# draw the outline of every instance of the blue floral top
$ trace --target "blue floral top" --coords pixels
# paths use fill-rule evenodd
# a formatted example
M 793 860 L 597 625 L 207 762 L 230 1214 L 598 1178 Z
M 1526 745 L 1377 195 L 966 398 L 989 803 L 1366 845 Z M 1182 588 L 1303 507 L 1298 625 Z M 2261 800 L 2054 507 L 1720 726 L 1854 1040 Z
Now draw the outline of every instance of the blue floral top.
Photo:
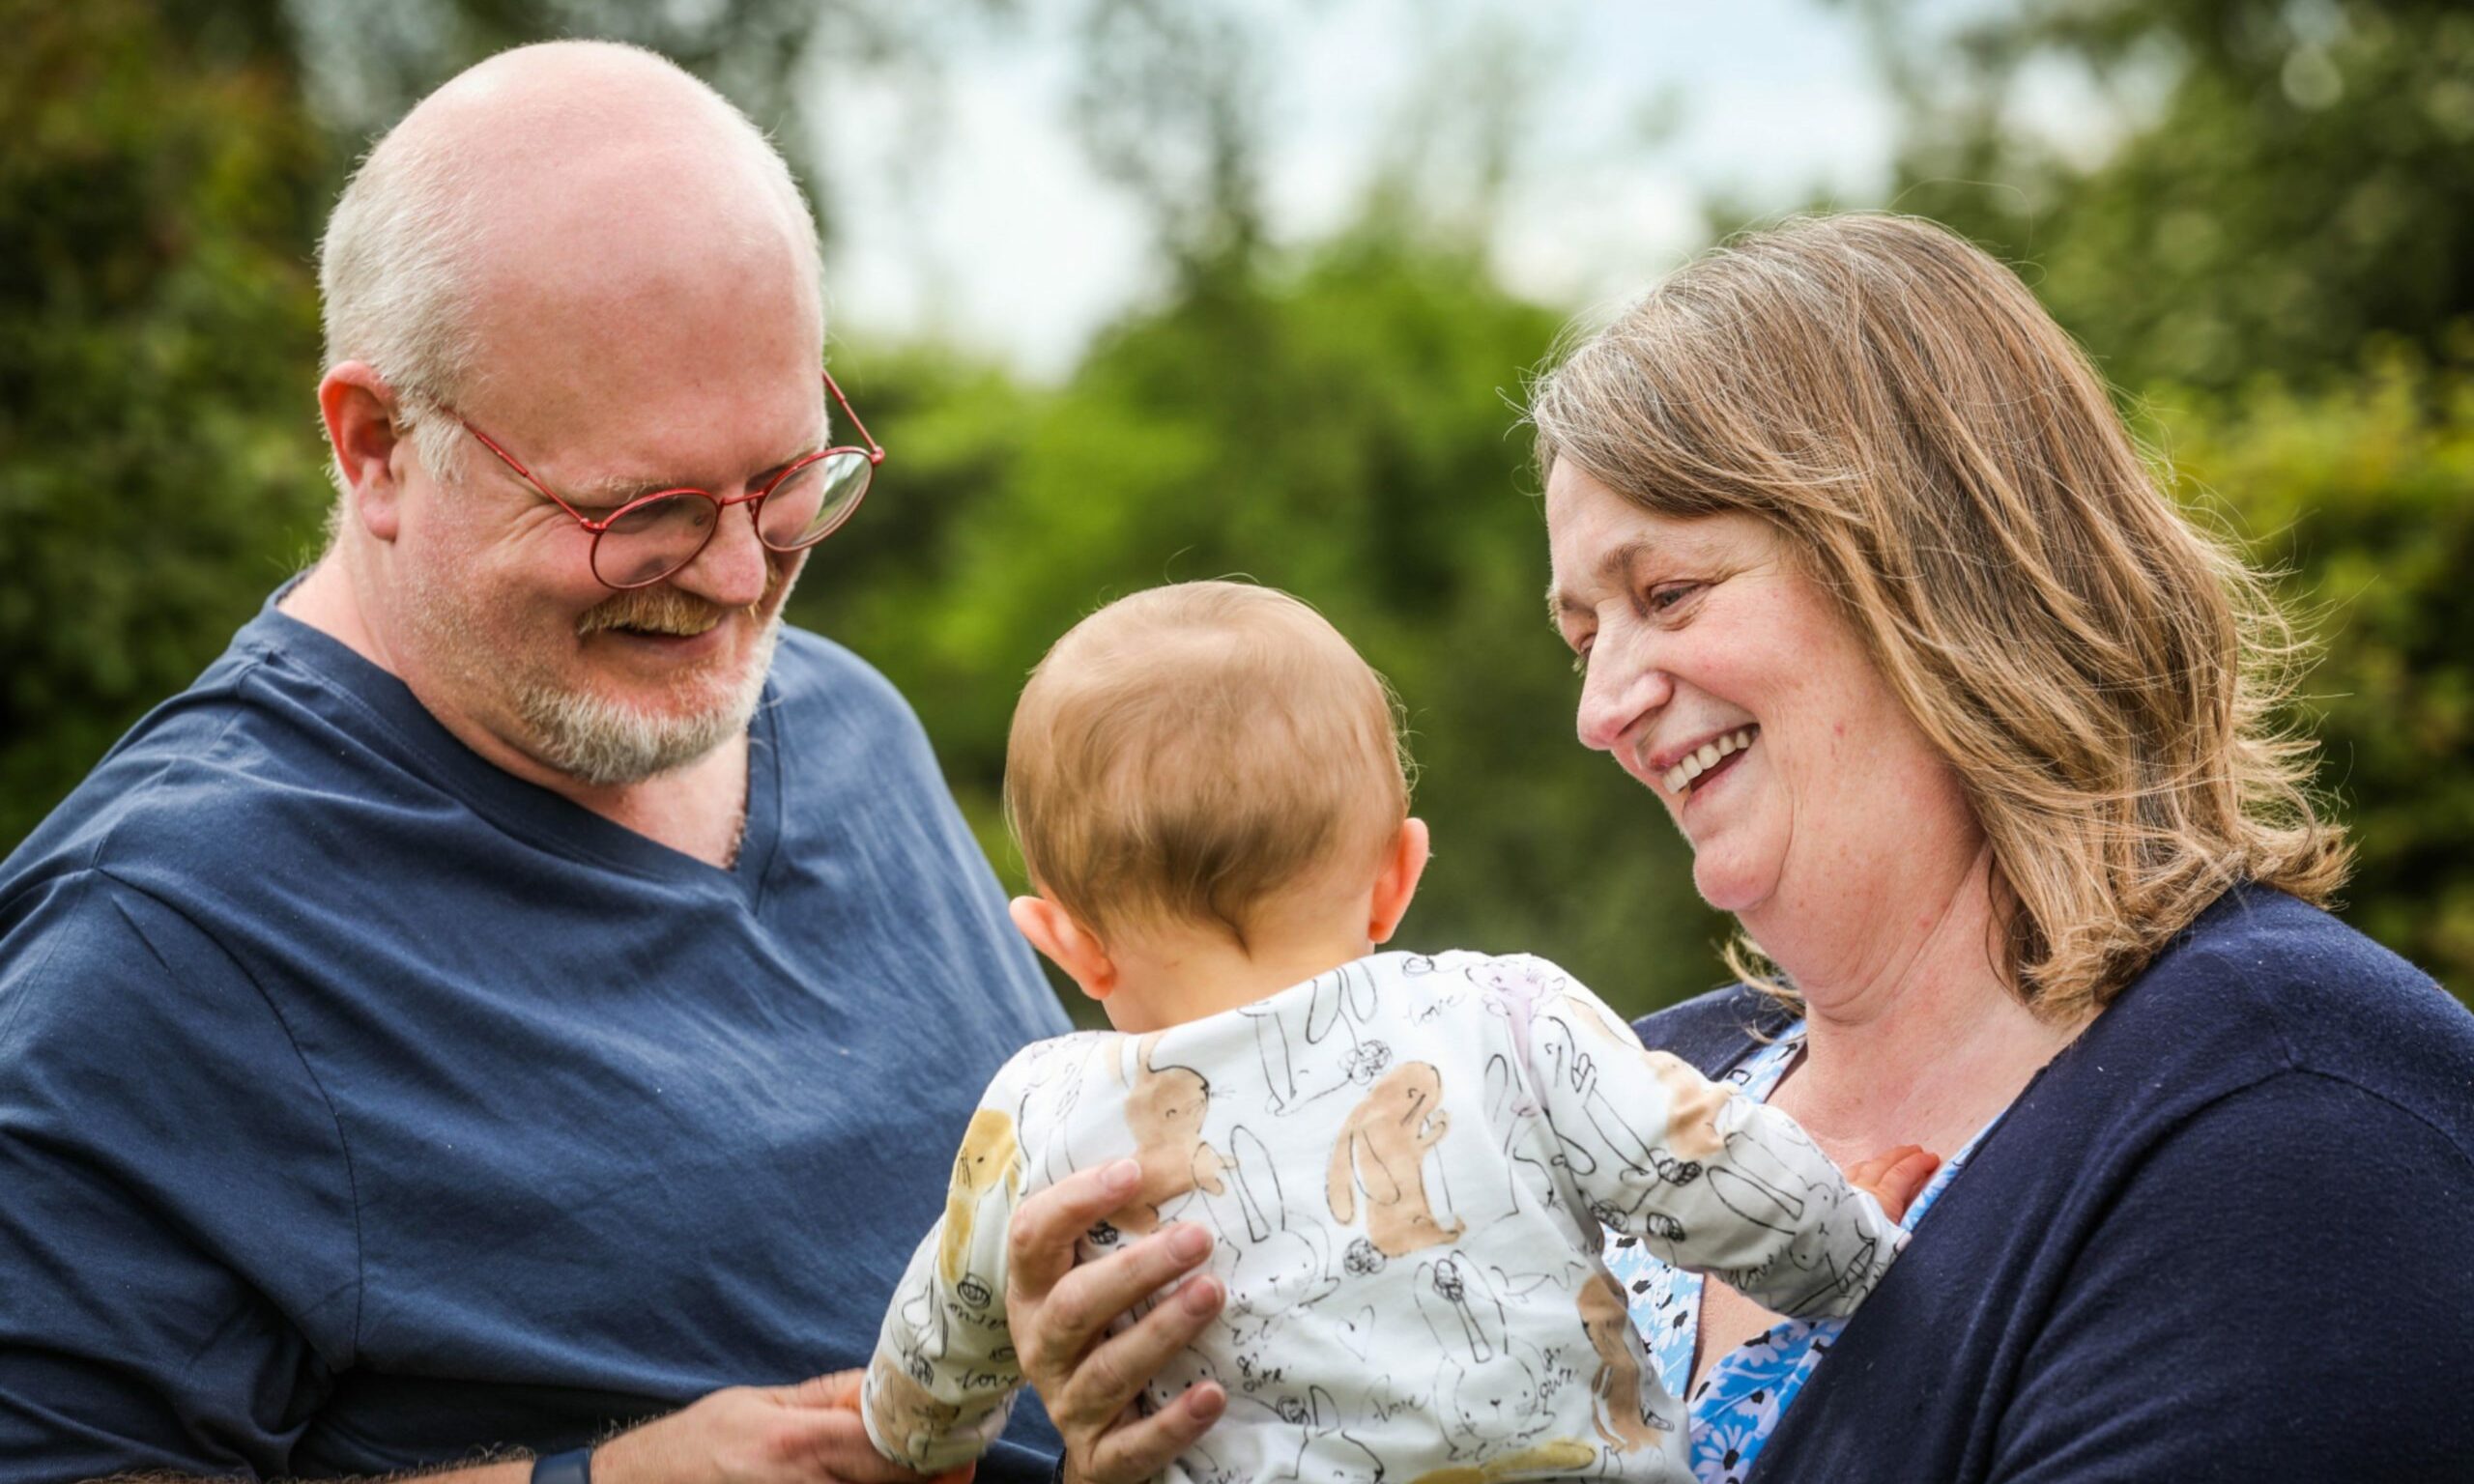
M 1717 1360 L 1688 1399 L 1692 1468 L 1699 1484 L 1740 1484 L 1782 1414 L 1847 1324 L 1845 1319 L 1783 1322 Z M 1632 1322 L 1644 1336 L 1661 1381 L 1671 1394 L 1685 1395 L 1698 1336 L 1703 1277 L 1666 1265 L 1640 1246 L 1636 1238 L 1618 1235 L 1604 1251 L 1607 1266 L 1628 1294 Z M 1800 1019 L 1726 1077 L 1765 1102 L 1803 1047 L 1805 1030 Z M 1938 1199 L 1982 1136 L 1981 1129 L 1963 1150 L 1948 1157 L 1905 1213 L 1902 1225 L 1910 1231 Z

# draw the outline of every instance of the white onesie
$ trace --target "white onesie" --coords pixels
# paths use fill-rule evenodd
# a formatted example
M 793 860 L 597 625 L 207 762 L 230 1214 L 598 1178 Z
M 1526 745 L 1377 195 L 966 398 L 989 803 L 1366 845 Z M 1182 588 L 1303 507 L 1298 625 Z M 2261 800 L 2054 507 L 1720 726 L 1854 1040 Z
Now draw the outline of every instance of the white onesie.
M 1579 984 L 1538 957 L 1377 954 L 1243 1008 L 1141 1038 L 1084 1032 L 1026 1047 L 990 1084 L 957 1156 L 946 1213 L 917 1250 L 890 1306 L 862 1396 L 869 1434 L 885 1456 L 933 1473 L 975 1458 L 1002 1428 L 1021 1376 L 1003 1312 L 1007 1226 L 1019 1200 L 1075 1171 L 1133 1156 L 1144 1172 L 1135 1198 L 1080 1244 L 1086 1261 L 1172 1220 L 1200 1221 L 1221 1237 L 1209 1266 L 1228 1293 L 1223 1315 L 1157 1379 L 1144 1400 L 1154 1410 L 1197 1380 L 1217 1379 L 1231 1400 L 1222 1420 L 1167 1470 L 1170 1481 L 1374 1480 L 1410 1484 L 1544 1478 L 1689 1479 L 1681 1403 L 1659 1385 L 1616 1282 L 1598 1262 L 1605 1226 L 1632 1234 L 1670 1264 L 1709 1272 L 1791 1318 L 1848 1314 L 1878 1282 L 1900 1241 L 1898 1230 L 1784 1115 L 1711 1082 L 1670 1054 L 1644 1051 L 1630 1028 Z

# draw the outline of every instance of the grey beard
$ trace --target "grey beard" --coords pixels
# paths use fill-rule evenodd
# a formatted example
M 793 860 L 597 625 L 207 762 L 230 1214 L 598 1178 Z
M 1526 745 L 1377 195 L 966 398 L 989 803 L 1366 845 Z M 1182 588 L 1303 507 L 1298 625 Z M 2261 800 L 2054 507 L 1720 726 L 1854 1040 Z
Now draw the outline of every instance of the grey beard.
M 686 765 L 706 756 L 746 728 L 761 698 L 780 634 L 779 611 L 765 625 L 737 692 L 724 703 L 699 714 L 676 717 L 648 716 L 596 696 L 528 684 L 516 696 L 518 714 L 532 730 L 534 756 L 556 770 L 593 787 L 632 785 Z

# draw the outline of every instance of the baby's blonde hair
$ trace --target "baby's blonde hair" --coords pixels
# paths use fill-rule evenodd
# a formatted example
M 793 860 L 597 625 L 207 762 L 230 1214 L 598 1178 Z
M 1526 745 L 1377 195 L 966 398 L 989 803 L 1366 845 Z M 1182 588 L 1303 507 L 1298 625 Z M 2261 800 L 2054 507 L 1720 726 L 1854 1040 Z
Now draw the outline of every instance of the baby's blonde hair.
M 1094 932 L 1181 923 L 1219 926 L 1244 949 L 1266 902 L 1362 862 L 1369 877 L 1406 816 L 1409 782 L 1390 688 L 1335 629 L 1303 601 L 1273 589 L 1224 580 L 1149 588 L 1105 607 L 1066 633 L 1033 672 L 1013 718 L 1004 789 L 1007 818 L 1035 886 Z

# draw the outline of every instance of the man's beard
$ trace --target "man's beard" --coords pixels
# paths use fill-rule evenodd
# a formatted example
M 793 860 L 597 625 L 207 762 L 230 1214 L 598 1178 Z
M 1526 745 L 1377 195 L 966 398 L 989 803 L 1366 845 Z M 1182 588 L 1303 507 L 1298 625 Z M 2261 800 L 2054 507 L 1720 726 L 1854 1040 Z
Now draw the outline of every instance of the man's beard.
M 537 681 L 521 686 L 516 695 L 517 711 L 532 732 L 532 750 L 541 762 L 590 786 L 612 786 L 636 784 L 701 759 L 747 727 L 761 699 L 782 625 L 778 611 L 763 622 L 754 652 L 732 693 L 721 703 L 675 714 L 643 712 L 590 692 L 566 691 Z
M 644 711 L 587 690 L 562 687 L 539 672 L 509 674 L 494 665 L 463 604 L 456 596 L 438 603 L 427 593 L 416 595 L 414 623 L 428 632 L 433 652 L 456 655 L 468 684 L 511 692 L 512 707 L 527 732 L 522 748 L 542 764 L 591 787 L 630 785 L 703 759 L 747 727 L 762 697 L 781 630 L 782 567 L 772 561 L 764 593 L 748 609 L 729 610 L 664 586 L 615 593 L 578 619 L 577 635 L 630 628 L 692 636 L 737 615 L 762 624 L 743 671 L 724 696 L 712 697 L 711 676 L 701 668 L 679 677 L 675 694 L 681 709 Z

